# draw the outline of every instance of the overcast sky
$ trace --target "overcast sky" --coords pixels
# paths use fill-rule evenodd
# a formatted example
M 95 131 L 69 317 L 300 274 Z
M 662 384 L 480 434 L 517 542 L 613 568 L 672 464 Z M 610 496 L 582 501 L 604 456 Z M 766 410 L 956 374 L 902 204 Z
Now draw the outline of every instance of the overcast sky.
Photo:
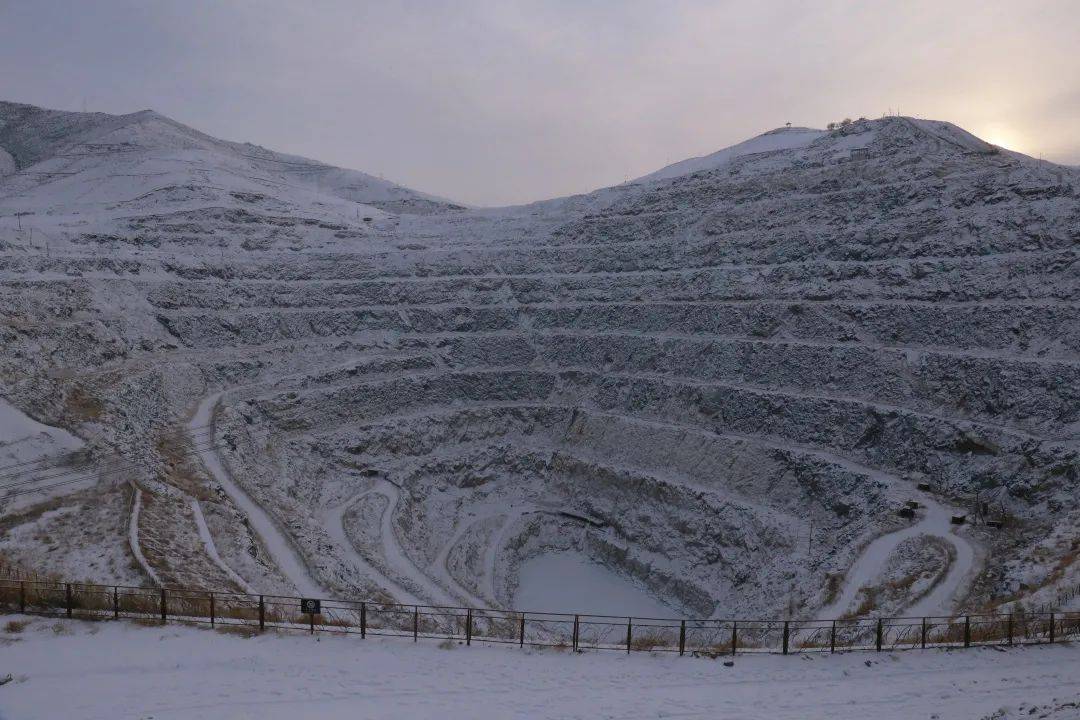
M 992 142 L 1062 162 L 1080 164 L 1080 0 L 989 0 L 756 2 L 603 0 L 384 2 L 332 0 L 221 2 L 0 0 L 0 98 L 62 109 L 122 113 L 150 108 L 216 136 L 261 145 L 376 174 L 418 189 L 478 205 L 505 204 L 579 192 L 624 181 L 686 157 L 706 154 L 783 124 L 818 126 L 848 116 L 877 117 L 889 111 L 953 121 Z

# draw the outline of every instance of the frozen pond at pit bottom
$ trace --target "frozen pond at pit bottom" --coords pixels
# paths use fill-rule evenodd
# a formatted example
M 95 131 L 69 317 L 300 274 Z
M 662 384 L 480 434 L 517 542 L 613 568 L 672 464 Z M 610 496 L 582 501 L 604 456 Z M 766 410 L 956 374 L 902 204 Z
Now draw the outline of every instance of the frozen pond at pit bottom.
M 562 552 L 542 555 L 523 562 L 519 574 L 519 586 L 514 599 L 515 610 L 664 618 L 678 617 L 680 612 L 664 604 L 643 588 L 613 571 L 578 554 Z

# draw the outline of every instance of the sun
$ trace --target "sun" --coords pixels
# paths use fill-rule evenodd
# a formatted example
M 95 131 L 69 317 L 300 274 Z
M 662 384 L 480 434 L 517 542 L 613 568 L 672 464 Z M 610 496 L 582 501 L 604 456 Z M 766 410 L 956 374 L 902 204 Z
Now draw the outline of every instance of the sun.
M 994 123 L 984 127 L 977 135 L 987 142 L 1005 149 L 1013 151 L 1022 152 L 1025 145 L 1024 140 L 1020 134 L 1009 126 L 1001 123 Z

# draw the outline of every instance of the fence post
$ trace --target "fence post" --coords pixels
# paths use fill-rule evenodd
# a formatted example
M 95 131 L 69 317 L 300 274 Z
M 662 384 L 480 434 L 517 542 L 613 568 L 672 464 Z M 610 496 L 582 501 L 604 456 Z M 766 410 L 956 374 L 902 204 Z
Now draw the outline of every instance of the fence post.
M 26 600 L 25 581 L 20 581 L 20 592 L 19 599 L 20 613 L 25 614 L 26 608 Z
M 970 647 L 971 636 L 970 635 L 970 616 L 965 616 L 964 631 L 964 647 L 966 648 Z
M 211 626 L 214 627 L 216 620 L 215 597 L 213 592 L 210 592 L 209 595 L 210 619 Z
M 366 602 L 361 602 L 360 618 L 361 632 L 361 638 L 366 639 Z
M 520 617 L 519 640 L 519 647 L 523 648 L 524 644 L 525 632 L 525 614 L 526 613 L 522 612 Z
M 1050 613 L 1050 622 L 1049 643 L 1055 643 L 1055 613 Z
M 162 586 L 160 593 L 160 601 L 161 619 L 164 625 L 167 621 L 167 608 L 166 589 Z
M 686 623 L 685 619 L 680 621 L 679 649 L 679 655 L 683 656 L 685 651 L 686 629 Z
M 876 629 L 876 649 L 879 653 L 882 649 L 883 637 L 883 625 L 882 618 L 879 617 L 877 620 Z
M 119 604 L 118 587 L 114 585 L 113 590 L 113 614 L 114 620 L 119 618 Z
M 259 595 L 258 615 L 259 619 L 259 628 L 262 632 L 265 628 L 265 600 L 263 595 Z
M 737 639 L 737 621 L 732 620 L 732 624 L 731 645 L 731 651 L 732 655 L 736 655 Z
M 927 631 L 927 618 L 923 616 L 921 623 L 921 649 L 926 649 Z
M 627 654 L 631 653 L 632 639 L 632 618 L 628 618 L 627 629 L 627 635 L 626 642 Z
M 835 653 L 836 639 L 836 620 L 834 619 L 831 624 L 830 641 L 830 653 Z
M 1007 620 L 1007 631 L 1008 643 L 1010 646 L 1014 644 L 1014 637 L 1013 614 L 1009 613 Z
M 72 587 L 70 583 L 67 583 L 65 587 L 66 587 L 66 613 L 68 618 L 72 617 L 73 611 L 73 604 Z
M 575 652 L 578 650 L 579 632 L 579 616 L 575 614 L 574 619 L 572 634 L 572 648 Z
M 473 609 L 467 609 L 466 622 L 466 645 L 471 646 L 472 633 L 473 629 Z
M 308 613 L 309 617 L 310 629 L 310 634 L 314 635 L 315 623 L 315 612 L 310 612 L 312 613 Z
M 783 631 L 782 650 L 782 654 L 787 655 L 789 647 L 789 621 L 785 620 L 783 623 Z
M 418 620 L 419 616 L 418 611 L 418 606 L 414 606 L 413 622 L 413 626 L 414 642 L 418 642 Z

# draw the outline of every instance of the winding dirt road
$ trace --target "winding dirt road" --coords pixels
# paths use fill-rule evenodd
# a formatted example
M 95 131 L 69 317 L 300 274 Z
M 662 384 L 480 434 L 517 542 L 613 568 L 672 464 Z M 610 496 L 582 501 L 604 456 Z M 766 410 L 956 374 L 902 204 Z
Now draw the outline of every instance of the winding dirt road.
M 344 519 L 350 508 L 373 491 L 365 491 L 328 510 L 324 517 L 324 529 L 345 554 L 348 559 L 390 593 L 399 602 L 411 604 L 424 604 L 423 600 L 378 569 L 359 552 L 348 537 L 344 525 Z
M 206 448 L 207 442 L 192 444 L 206 469 L 221 486 L 232 501 L 248 518 L 250 526 L 276 566 L 301 595 L 318 597 L 325 596 L 326 592 L 313 577 L 299 552 L 287 535 L 261 506 L 236 483 L 226 469 L 212 444 Z M 215 393 L 203 399 L 188 424 L 188 431 L 194 438 L 196 429 L 209 428 L 209 437 L 214 438 L 216 430 L 214 426 L 214 411 L 223 393 Z
M 821 609 L 818 614 L 822 618 L 836 617 L 852 611 L 861 588 L 877 584 L 890 556 L 903 541 L 922 535 L 926 535 L 942 539 L 955 549 L 955 557 L 949 565 L 945 575 L 927 595 L 905 609 L 906 614 L 914 617 L 925 616 L 947 616 L 953 611 L 958 594 L 975 565 L 975 550 L 967 540 L 953 533 L 950 521 L 953 511 L 924 492 L 916 491 L 912 496 L 924 506 L 920 519 L 908 527 L 876 538 L 863 551 L 847 573 L 841 593 L 833 603 Z

